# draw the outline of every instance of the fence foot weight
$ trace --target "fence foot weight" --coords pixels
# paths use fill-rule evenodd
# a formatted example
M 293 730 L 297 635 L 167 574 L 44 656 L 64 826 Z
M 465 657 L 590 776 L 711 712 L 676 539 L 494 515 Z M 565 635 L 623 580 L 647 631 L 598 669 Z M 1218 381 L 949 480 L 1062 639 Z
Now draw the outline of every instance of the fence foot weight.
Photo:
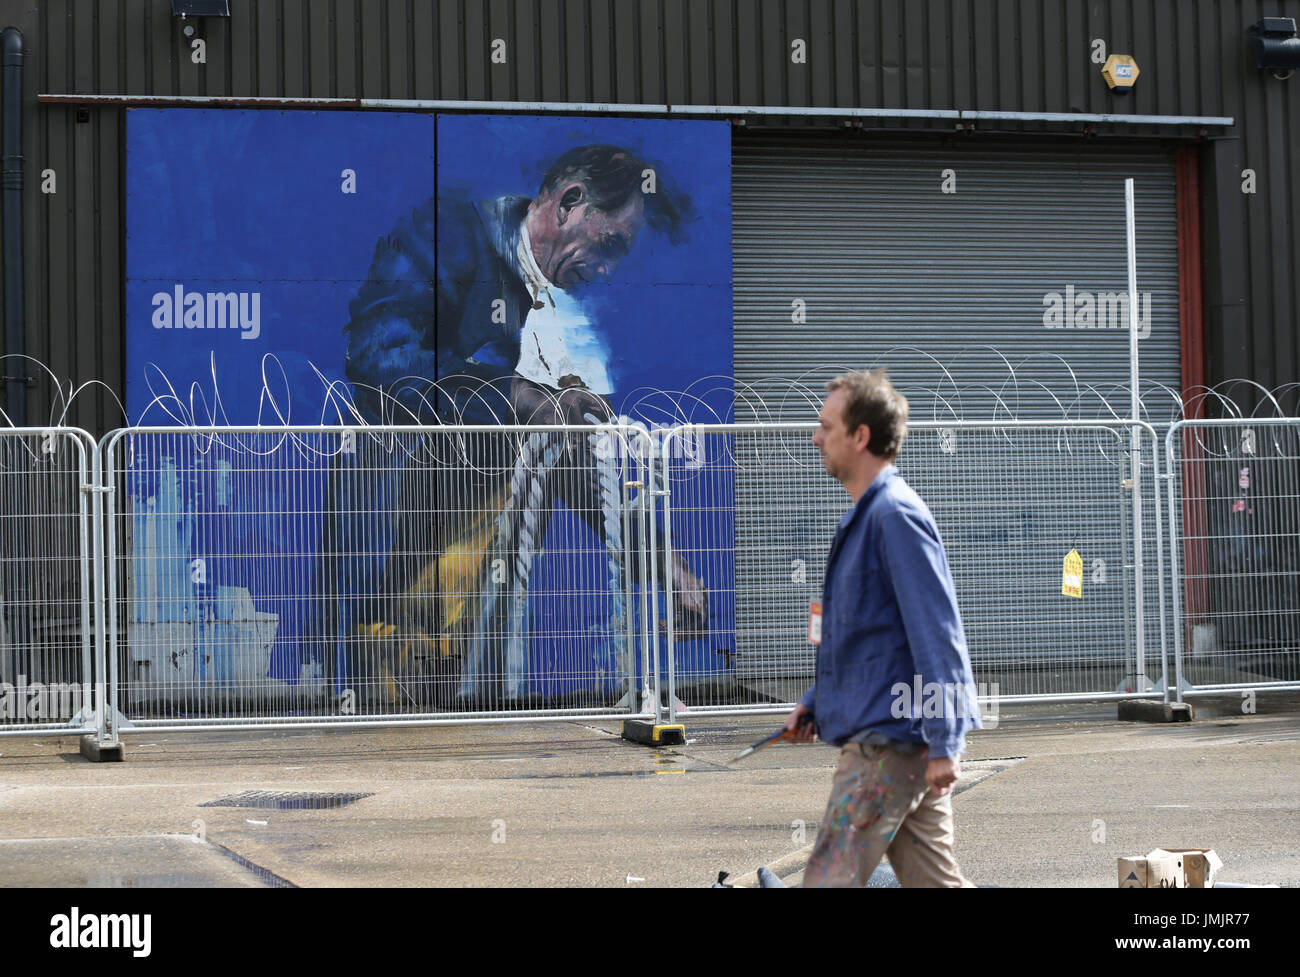
M 1190 703 L 1166 703 L 1154 700 L 1122 700 L 1118 706 L 1118 720 L 1159 723 L 1190 722 L 1194 717 L 1194 712 Z
M 652 746 L 685 745 L 685 727 L 680 724 L 655 724 L 651 722 L 639 720 L 625 720 L 622 725 L 622 738 L 631 742 Z
M 95 735 L 85 735 L 80 738 L 80 752 L 82 756 L 93 762 L 119 762 L 124 759 L 123 746 L 120 740 L 107 740 L 101 743 Z

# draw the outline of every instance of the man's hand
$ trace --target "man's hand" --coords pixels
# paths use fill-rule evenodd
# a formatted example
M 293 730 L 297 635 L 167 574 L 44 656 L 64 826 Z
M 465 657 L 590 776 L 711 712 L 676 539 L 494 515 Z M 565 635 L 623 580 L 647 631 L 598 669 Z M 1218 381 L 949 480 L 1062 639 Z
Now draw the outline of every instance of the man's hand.
M 926 769 L 925 778 L 932 792 L 937 796 L 942 796 L 950 792 L 952 786 L 960 776 L 960 765 L 958 759 L 951 757 L 930 757 Z
M 814 743 L 816 739 L 815 727 L 811 711 L 800 702 L 787 718 L 783 727 L 791 733 L 789 740 L 794 743 Z
M 672 552 L 671 568 L 674 596 L 674 632 L 677 640 L 689 640 L 708 637 L 708 592 L 703 583 L 692 571 L 677 551 Z

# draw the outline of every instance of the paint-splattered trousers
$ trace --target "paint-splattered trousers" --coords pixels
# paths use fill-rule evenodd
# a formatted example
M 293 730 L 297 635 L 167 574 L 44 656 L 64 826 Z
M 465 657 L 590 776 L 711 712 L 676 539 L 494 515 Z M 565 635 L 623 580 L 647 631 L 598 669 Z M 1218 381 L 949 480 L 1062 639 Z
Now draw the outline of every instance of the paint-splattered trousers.
M 849 743 L 842 748 L 827 809 L 804 875 L 803 887 L 864 887 L 885 853 L 903 888 L 974 886 L 962 875 L 953 853 L 953 823 L 951 795 L 935 796 L 924 780 L 929 751 L 908 755 L 884 746 Z

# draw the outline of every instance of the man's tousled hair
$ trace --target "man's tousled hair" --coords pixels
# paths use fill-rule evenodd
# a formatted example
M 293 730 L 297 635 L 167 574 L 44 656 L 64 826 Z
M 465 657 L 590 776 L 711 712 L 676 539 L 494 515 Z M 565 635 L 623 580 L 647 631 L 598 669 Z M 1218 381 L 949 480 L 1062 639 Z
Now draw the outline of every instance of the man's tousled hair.
M 552 164 L 543 177 L 538 196 L 556 191 L 572 181 L 582 183 L 586 189 L 587 199 L 595 209 L 608 213 L 621 210 L 635 194 L 640 194 L 645 169 L 655 170 L 655 193 L 644 193 L 646 221 L 653 228 L 667 234 L 676 245 L 683 238 L 684 225 L 690 216 L 690 202 L 685 197 L 679 196 L 669 184 L 661 167 L 652 165 L 624 148 L 607 145 L 587 145 L 573 148 L 562 155 Z
M 826 384 L 827 392 L 842 390 L 846 393 L 843 419 L 850 434 L 865 423 L 871 432 L 868 447 L 872 454 L 892 462 L 897 456 L 907 435 L 908 401 L 891 383 L 884 368 L 870 371 L 854 371 L 835 377 Z

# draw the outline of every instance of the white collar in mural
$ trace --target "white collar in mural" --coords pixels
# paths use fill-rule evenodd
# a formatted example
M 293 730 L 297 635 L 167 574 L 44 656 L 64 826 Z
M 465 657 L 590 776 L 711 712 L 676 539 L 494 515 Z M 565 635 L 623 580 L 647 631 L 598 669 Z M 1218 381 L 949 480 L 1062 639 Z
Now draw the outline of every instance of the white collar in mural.
M 548 280 L 538 265 L 533 254 L 525 222 L 521 227 L 516 254 L 520 273 L 533 300 L 521 333 L 521 353 L 516 372 L 525 378 L 555 389 L 581 385 L 595 394 L 608 395 L 614 391 L 607 372 L 608 350 L 577 299 Z

